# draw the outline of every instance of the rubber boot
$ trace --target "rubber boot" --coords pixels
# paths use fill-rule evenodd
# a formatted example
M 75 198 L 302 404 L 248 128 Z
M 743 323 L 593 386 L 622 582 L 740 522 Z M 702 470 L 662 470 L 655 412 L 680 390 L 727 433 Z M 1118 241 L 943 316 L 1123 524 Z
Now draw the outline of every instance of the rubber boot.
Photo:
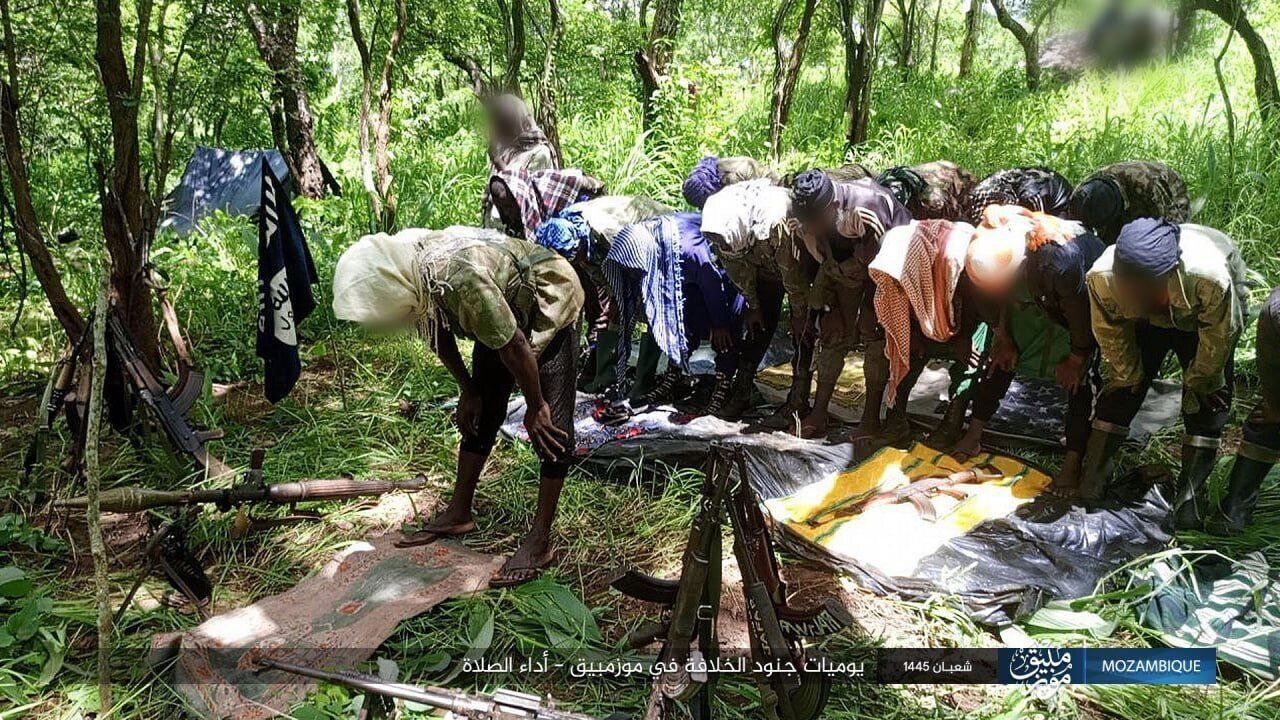
M 717 416 L 727 420 L 736 420 L 753 407 L 755 390 L 753 371 L 741 366 L 734 377 L 729 399 L 721 408 Z
M 593 353 L 594 365 L 592 372 L 592 377 L 585 386 L 584 391 L 595 394 L 601 393 L 608 389 L 616 380 L 617 347 L 619 335 L 615 330 L 604 329 L 599 332 L 596 347 Z
M 810 399 L 812 388 L 812 370 L 806 369 L 802 371 L 794 371 L 791 385 L 785 402 L 777 408 L 768 416 L 760 420 L 759 425 L 769 429 L 779 430 L 793 427 L 796 423 L 796 418 L 806 416 L 810 409 Z
M 1223 500 L 1221 520 L 1218 524 L 1221 534 L 1237 534 L 1243 531 L 1251 521 L 1262 483 L 1280 457 L 1280 451 L 1247 442 L 1242 442 L 1232 468 L 1227 495 Z
M 632 387 L 631 398 L 636 398 L 648 392 L 656 382 L 658 366 L 662 358 L 662 354 L 651 334 L 647 331 L 641 339 Z
M 1182 448 L 1182 464 L 1179 476 L 1177 492 L 1174 504 L 1174 525 L 1176 530 L 1202 530 L 1207 516 L 1208 501 L 1203 496 L 1202 490 L 1214 467 L 1218 453 L 1219 439 L 1200 436 L 1186 435 Z
M 1090 504 L 1096 504 L 1104 497 L 1113 478 L 1118 450 L 1128 435 L 1129 430 L 1127 426 L 1121 426 L 1095 419 L 1086 447 L 1080 475 L 1078 496 L 1083 501 Z

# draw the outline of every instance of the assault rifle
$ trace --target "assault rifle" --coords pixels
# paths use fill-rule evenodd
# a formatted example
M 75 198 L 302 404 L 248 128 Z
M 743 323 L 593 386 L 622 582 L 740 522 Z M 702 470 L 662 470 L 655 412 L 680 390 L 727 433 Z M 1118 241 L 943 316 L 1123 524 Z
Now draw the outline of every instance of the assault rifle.
M 806 667 L 804 641 L 833 635 L 853 623 L 852 617 L 836 597 L 812 607 L 798 608 L 788 604 L 788 588 L 780 573 L 769 529 L 756 494 L 749 484 L 745 461 L 741 448 L 719 443 L 711 443 L 699 511 L 692 525 L 679 580 L 662 580 L 630 569 L 616 578 L 611 585 L 626 595 L 665 606 L 665 622 L 640 628 L 628 639 L 632 647 L 641 647 L 661 638 L 660 663 L 680 669 L 663 673 L 657 680 L 656 694 L 660 701 L 671 700 L 690 703 L 691 715 L 697 720 L 709 719 L 714 675 L 689 672 L 703 660 L 710 663 L 720 652 L 717 626 L 722 569 L 721 536 L 726 514 L 732 530 L 734 552 L 742 577 L 752 661 L 761 666 Z M 813 720 L 821 716 L 832 678 L 824 674 L 800 671 L 757 676 L 764 716 L 770 720 Z
M 929 522 L 937 521 L 937 511 L 932 499 L 939 495 L 945 495 L 960 500 L 967 498 L 970 492 L 961 485 L 974 485 L 1003 478 L 1005 474 L 991 464 L 983 464 L 945 475 L 920 478 L 900 487 L 876 493 L 856 502 L 839 505 L 812 516 L 804 522 L 812 528 L 833 520 L 861 513 L 878 506 L 909 502 L 915 507 L 921 518 Z
M 372 694 L 421 704 L 447 711 L 449 718 L 481 720 L 597 720 L 587 715 L 557 710 L 553 701 L 535 695 L 500 689 L 489 695 L 477 695 L 442 689 L 387 681 L 374 676 L 350 671 L 329 672 L 309 667 L 264 658 L 259 660 L 259 671 L 274 670 L 323 681 Z
M 294 505 L 299 502 L 344 499 L 363 496 L 380 495 L 399 490 L 416 491 L 425 487 L 426 479 L 421 475 L 408 480 L 377 480 L 325 479 L 267 484 L 262 481 L 262 450 L 255 450 L 251 458 L 251 468 L 244 481 L 230 488 L 195 490 L 165 491 L 130 486 L 105 490 L 98 496 L 101 511 L 121 513 L 141 512 L 152 508 L 205 504 L 211 504 L 224 511 L 241 506 L 259 504 L 283 504 Z M 81 496 L 54 502 L 55 507 L 87 508 L 87 497 Z

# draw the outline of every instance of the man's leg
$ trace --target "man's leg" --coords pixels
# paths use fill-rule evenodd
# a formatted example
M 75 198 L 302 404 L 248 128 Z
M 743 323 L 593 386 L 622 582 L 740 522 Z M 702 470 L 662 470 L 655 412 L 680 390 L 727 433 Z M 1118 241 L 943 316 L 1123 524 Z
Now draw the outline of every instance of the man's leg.
M 1053 489 L 1060 494 L 1071 498 L 1078 494 L 1085 450 L 1088 442 L 1095 398 L 1101 385 L 1099 362 L 1095 356 L 1075 392 L 1069 394 L 1065 423 L 1066 449 L 1061 470 L 1053 483 Z
M 557 334 L 539 358 L 539 377 L 543 395 L 550 408 L 555 425 L 568 434 L 565 451 L 553 457 L 540 457 L 541 465 L 536 509 L 531 527 L 518 548 L 506 562 L 492 583 L 498 586 L 517 584 L 533 578 L 554 559 L 551 549 L 551 533 L 563 485 L 573 458 L 575 445 L 574 428 L 575 395 L 573 385 L 567 379 L 574 377 L 577 354 L 577 334 L 566 328 Z
M 1151 383 L 1159 371 L 1165 357 L 1172 348 L 1172 338 L 1168 333 L 1140 322 L 1135 329 L 1138 345 L 1140 349 L 1144 378 L 1137 386 L 1107 390 L 1099 395 L 1090 434 L 1086 442 L 1079 483 L 1079 498 L 1088 503 L 1096 503 L 1103 499 L 1114 475 L 1119 448 L 1128 436 L 1130 424 L 1141 407 Z
M 1227 495 L 1223 502 L 1223 521 L 1219 530 L 1232 534 L 1241 532 L 1250 522 L 1262 483 L 1280 456 L 1280 288 L 1275 288 L 1263 304 L 1257 323 L 1256 344 L 1257 368 L 1261 381 L 1260 397 L 1243 428 L 1244 435 L 1233 466 Z
M 946 412 L 927 439 L 928 446 L 944 451 L 949 449 L 960 439 L 970 404 L 973 400 L 979 380 L 987 365 L 990 330 L 986 325 L 979 325 L 970 332 L 962 331 L 948 343 L 940 343 L 930 340 L 926 341 L 926 352 L 928 357 L 949 359 L 949 400 Z
M 785 291 L 779 280 L 758 276 L 757 293 L 760 301 L 763 330 L 754 334 L 749 328 L 740 353 L 738 368 L 733 381 L 731 397 L 722 409 L 719 416 L 729 419 L 737 419 L 753 405 L 755 374 L 769 347 L 780 320 Z M 793 376 L 793 390 L 797 380 Z
M 459 535 L 474 529 L 473 505 L 476 491 L 483 469 L 495 443 L 499 427 L 505 418 L 507 404 L 514 385 L 514 380 L 496 352 L 476 342 L 472 355 L 472 376 L 481 393 L 480 401 L 481 407 L 477 434 L 469 436 L 464 433 L 459 447 L 457 471 L 454 490 L 446 507 L 424 526 L 422 535 Z
M 801 437 L 818 437 L 825 433 L 829 419 L 829 406 L 844 366 L 845 359 L 853 347 L 853 333 L 847 322 L 848 315 L 843 308 L 843 298 L 839 298 L 836 306 L 822 317 L 818 331 L 818 343 L 815 349 L 816 357 L 815 367 L 816 387 L 812 409 L 801 422 Z
M 1174 503 L 1174 524 L 1177 529 L 1203 529 L 1208 516 L 1209 502 L 1204 493 L 1204 487 L 1216 464 L 1222 432 L 1228 420 L 1233 396 L 1234 342 L 1223 369 L 1225 386 L 1205 397 L 1197 397 L 1197 406 L 1193 412 L 1188 412 L 1185 393 L 1183 412 L 1185 434 L 1181 454 L 1181 465 Z M 1179 332 L 1173 339 L 1174 349 L 1184 370 L 1194 359 L 1198 345 L 1198 334 L 1191 332 Z

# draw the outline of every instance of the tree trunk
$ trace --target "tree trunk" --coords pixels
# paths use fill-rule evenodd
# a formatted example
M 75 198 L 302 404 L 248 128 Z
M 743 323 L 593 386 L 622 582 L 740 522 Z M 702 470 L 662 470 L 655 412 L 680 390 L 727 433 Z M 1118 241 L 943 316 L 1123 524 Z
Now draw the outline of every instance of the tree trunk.
M 681 0 L 655 0 L 652 20 L 646 49 L 637 51 L 634 58 L 641 81 L 642 99 L 643 129 L 648 130 L 652 128 L 656 119 L 656 113 L 653 104 L 654 95 L 658 90 L 674 53 L 674 44 L 679 31 L 681 15 Z
M 380 78 L 378 98 L 379 111 L 374 134 L 374 156 L 378 190 L 384 202 L 383 226 L 389 230 L 395 226 L 398 199 L 392 189 L 393 176 L 390 167 L 389 144 L 392 121 L 393 77 L 395 59 L 408 28 L 409 20 L 406 0 L 395 0 L 396 23 L 389 41 Z
M 838 0 L 842 37 L 845 53 L 845 110 L 850 120 L 846 135 L 846 146 L 851 148 L 865 142 L 867 134 L 879 32 L 885 0 L 864 0 L 862 18 L 857 17 L 855 0 Z
M 1191 49 L 1191 42 L 1194 38 L 1196 30 L 1196 14 L 1197 8 L 1194 2 L 1186 0 L 1178 4 L 1175 14 L 1175 26 L 1170 45 L 1170 55 L 1174 57 L 1181 56 Z
M 1023 50 L 1027 88 L 1032 91 L 1038 90 L 1040 83 L 1040 68 L 1038 63 L 1039 53 L 1039 44 L 1036 32 L 1025 27 L 1009 12 L 1003 0 L 991 0 L 991 4 L 996 14 L 998 22 L 1013 35 Z
M 373 84 L 371 53 L 362 28 L 359 0 L 346 0 L 346 9 L 353 42 L 356 47 L 360 64 L 361 76 L 361 89 L 358 122 L 358 146 L 362 183 L 369 198 L 371 215 L 374 224 L 378 226 L 383 215 L 383 203 L 374 174 L 374 163 L 372 157 L 371 125 Z
M 933 22 L 931 40 L 929 69 L 930 74 L 936 73 L 939 40 L 940 32 L 940 17 L 942 6 L 942 0 L 935 0 L 935 13 L 933 18 Z
M 501 81 L 503 91 L 520 94 L 520 84 L 519 80 L 526 48 L 524 19 L 525 13 L 524 0 L 498 0 L 498 5 L 503 17 L 506 45 L 506 68 Z
M 958 73 L 959 77 L 967 77 L 971 71 L 982 19 L 981 12 L 982 0 L 971 0 L 965 17 L 965 31 L 960 51 L 959 68 Z
M 1237 33 L 1245 44 L 1251 57 L 1254 68 L 1254 86 L 1259 115 L 1263 123 L 1275 134 L 1280 129 L 1272 126 L 1280 117 L 1280 88 L 1277 84 L 1276 72 L 1271 55 L 1264 39 L 1253 26 L 1239 0 L 1196 0 L 1195 7 L 1217 16 Z
M 19 91 L 15 39 L 13 32 L 8 0 L 0 0 L 0 21 L 3 25 L 4 52 L 6 67 L 6 79 L 0 82 L 0 136 L 3 140 L 4 160 L 7 180 L 13 196 L 15 223 L 15 233 L 20 250 L 30 259 L 33 271 L 50 305 L 55 317 L 71 339 L 76 339 L 84 332 L 85 324 L 83 316 L 67 295 L 60 274 L 46 245 L 32 198 L 26 157 L 22 140 L 18 95 Z
M 146 59 L 150 4 L 145 1 L 138 6 L 138 37 L 135 41 L 134 67 L 131 74 L 125 60 L 119 0 L 96 0 L 96 39 L 95 57 L 106 98 L 111 130 L 111 148 L 110 167 L 99 167 L 102 192 L 101 224 L 106 248 L 111 260 L 111 286 L 122 320 L 138 344 L 140 353 L 153 371 L 159 370 L 159 354 L 150 287 L 145 278 L 146 264 L 155 223 L 155 210 L 143 186 L 140 161 L 138 111 Z
M 895 5 L 899 13 L 901 24 L 901 39 L 898 45 L 898 56 L 897 61 L 900 69 L 904 76 L 908 75 L 915 62 L 916 36 L 918 32 L 918 0 L 895 0 Z
M 298 63 L 296 49 L 298 28 L 300 19 L 300 4 L 295 2 L 278 2 L 260 5 L 258 0 L 249 0 L 246 5 L 246 13 L 260 56 L 274 76 L 276 94 L 283 114 L 283 133 L 275 133 L 279 150 L 287 156 L 297 189 L 303 195 L 310 198 L 322 198 L 325 187 L 320 161 L 314 144 L 314 121 L 304 80 Z M 282 136 L 285 146 L 278 145 Z
M 537 101 L 535 111 L 538 123 L 549 140 L 555 156 L 556 165 L 561 166 L 562 153 L 559 133 L 557 112 L 555 54 L 564 34 L 563 17 L 558 0 L 548 0 L 549 26 L 542 69 L 537 88 Z
M 389 38 L 378 79 L 377 110 L 374 111 L 374 74 L 372 53 L 362 27 L 359 0 L 347 0 L 346 8 L 353 41 L 357 49 L 361 67 L 361 91 L 358 134 L 362 181 L 370 202 L 371 216 L 376 227 L 388 231 L 394 227 L 396 198 L 391 189 L 392 179 L 389 155 L 389 141 L 391 126 L 393 75 L 395 59 L 408 25 L 406 0 L 395 0 L 396 21 Z
M 169 9 L 173 6 L 170 0 L 163 0 L 159 7 L 155 33 L 150 46 L 150 75 L 153 98 L 153 109 L 149 140 L 152 152 L 152 166 L 151 198 L 159 198 L 164 196 L 168 176 L 172 168 L 172 151 L 180 119 L 190 114 L 179 110 L 175 101 L 181 64 L 187 52 L 192 31 L 202 22 L 207 10 L 207 0 L 203 2 L 186 23 L 177 49 L 171 62 L 167 56 L 167 41 L 168 31 L 166 20 Z
M 769 139 L 771 157 L 777 159 L 781 152 L 782 134 L 788 122 L 795 89 L 803 63 L 811 28 L 812 21 L 817 5 L 817 0 L 805 0 L 794 42 L 788 47 L 785 35 L 786 21 L 795 0 L 782 0 L 775 16 L 772 31 L 775 60 Z

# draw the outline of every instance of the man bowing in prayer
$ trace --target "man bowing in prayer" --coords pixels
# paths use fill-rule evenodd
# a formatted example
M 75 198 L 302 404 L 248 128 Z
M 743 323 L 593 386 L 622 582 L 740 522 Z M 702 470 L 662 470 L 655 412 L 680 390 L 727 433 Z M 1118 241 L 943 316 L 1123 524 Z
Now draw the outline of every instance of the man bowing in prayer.
M 817 384 L 813 409 L 800 423 L 800 436 L 812 438 L 825 434 L 829 417 L 827 412 L 847 355 L 860 343 L 867 344 L 864 368 L 869 384 L 879 383 L 888 371 L 883 335 L 873 305 L 875 287 L 866 270 L 879 251 L 881 238 L 888 230 L 911 222 L 909 212 L 888 189 L 869 179 L 835 183 L 826 172 L 814 169 L 797 174 L 793 187 L 793 214 L 805 247 L 818 267 L 809 296 L 809 306 L 820 314 L 816 355 Z M 868 395 L 857 434 L 864 437 L 880 432 L 881 398 Z
M 417 544 L 445 536 L 459 536 L 474 530 L 473 501 L 479 478 L 505 416 L 512 388 L 518 385 L 526 401 L 525 427 L 542 464 L 534 526 L 491 581 L 494 587 L 512 586 L 532 579 L 552 562 L 551 531 L 559 496 L 573 456 L 575 391 L 573 385 L 578 342 L 577 318 L 583 303 L 583 291 L 568 261 L 546 248 L 488 230 L 455 226 L 440 231 L 409 229 L 394 235 L 367 235 L 345 251 L 337 263 L 333 284 L 335 317 L 381 329 L 415 327 L 458 383 L 460 391 L 456 420 L 462 435 L 454 494 L 445 510 L 427 522 L 424 530 L 405 539 L 406 544 Z M 463 361 L 455 336 L 474 340 L 470 367 Z
M 1205 502 L 1200 492 L 1214 465 L 1222 432 L 1228 418 L 1232 396 L 1234 350 L 1243 325 L 1247 301 L 1246 269 L 1237 249 L 1226 235 L 1211 228 L 1190 224 L 1179 225 L 1145 217 L 1122 227 L 1115 245 L 1105 250 L 1087 274 L 1094 334 L 1100 349 L 1106 384 L 1098 400 L 1082 472 L 1080 497 L 1093 503 L 1105 497 L 1118 449 L 1167 355 L 1173 351 L 1183 369 L 1182 411 L 1186 433 L 1183 443 L 1181 468 L 1174 505 L 1176 526 L 1180 529 L 1201 527 L 1206 516 Z

